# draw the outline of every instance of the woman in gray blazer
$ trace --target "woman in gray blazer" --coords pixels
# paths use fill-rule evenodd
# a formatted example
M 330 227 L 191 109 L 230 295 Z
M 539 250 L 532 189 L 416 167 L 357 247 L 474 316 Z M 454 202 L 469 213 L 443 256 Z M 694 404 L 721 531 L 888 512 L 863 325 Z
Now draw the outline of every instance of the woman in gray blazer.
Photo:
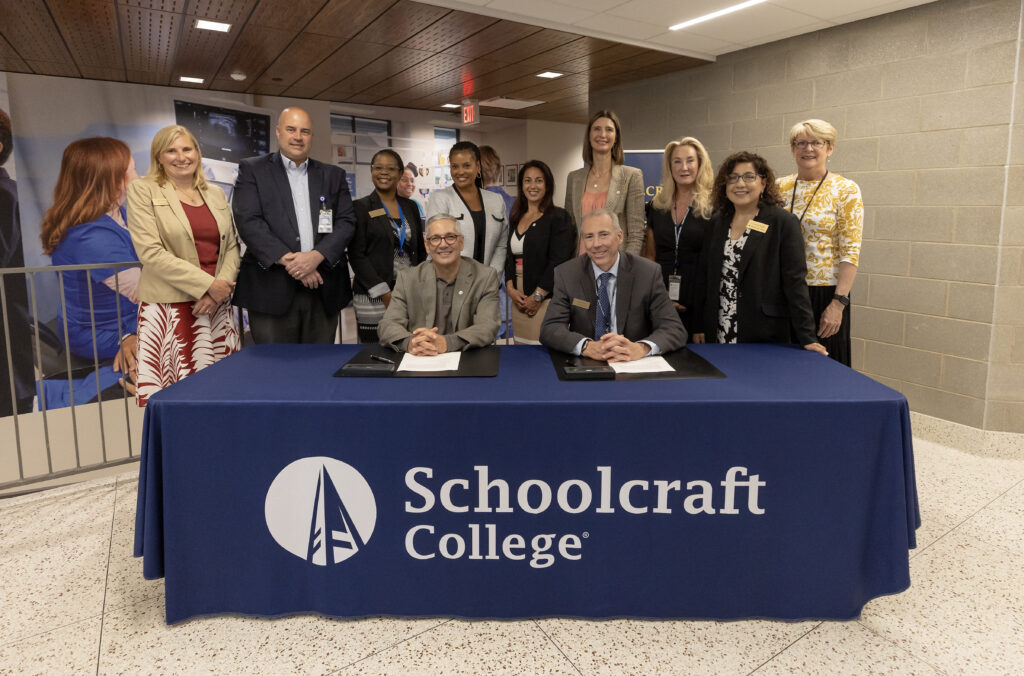
M 504 270 L 508 236 L 508 225 L 504 200 L 498 194 L 481 189 L 481 165 L 479 148 L 473 142 L 464 141 L 454 144 L 449 153 L 450 171 L 454 185 L 432 193 L 426 208 L 427 219 L 436 214 L 444 213 L 456 216 L 464 238 L 464 252 L 476 260 L 497 270 L 500 275 Z
M 625 166 L 619 117 L 612 111 L 600 110 L 593 114 L 587 127 L 582 154 L 585 166 L 570 173 L 566 181 L 565 208 L 572 216 L 577 230 L 577 253 L 583 253 L 579 246 L 579 229 L 584 215 L 597 208 L 606 208 L 616 214 L 624 232 L 623 250 L 640 256 L 644 241 L 644 184 L 642 172 L 637 168 Z

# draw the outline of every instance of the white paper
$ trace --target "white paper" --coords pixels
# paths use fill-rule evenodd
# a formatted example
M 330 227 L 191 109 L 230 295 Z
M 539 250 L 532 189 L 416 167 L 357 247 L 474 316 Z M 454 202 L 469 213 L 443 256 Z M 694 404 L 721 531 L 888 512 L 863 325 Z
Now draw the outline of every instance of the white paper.
M 654 356 L 627 362 L 616 362 L 608 364 L 613 368 L 616 373 L 645 373 L 674 372 L 675 369 L 661 356 Z
M 454 371 L 458 370 L 460 361 L 461 352 L 449 352 L 433 356 L 418 356 L 406 353 L 403 357 L 396 371 L 440 372 L 438 371 Z

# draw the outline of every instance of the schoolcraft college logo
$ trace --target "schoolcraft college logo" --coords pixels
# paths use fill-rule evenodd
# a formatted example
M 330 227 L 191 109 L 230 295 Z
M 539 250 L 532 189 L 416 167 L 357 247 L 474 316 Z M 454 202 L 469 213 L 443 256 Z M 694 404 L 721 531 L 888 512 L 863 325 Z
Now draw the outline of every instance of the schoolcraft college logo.
M 344 462 L 326 457 L 310 457 L 297 460 L 285 467 L 272 482 L 265 500 L 265 520 L 272 537 L 285 550 L 316 565 L 323 566 L 339 563 L 356 554 L 370 540 L 376 523 L 377 513 L 376 503 L 370 486 L 357 470 Z

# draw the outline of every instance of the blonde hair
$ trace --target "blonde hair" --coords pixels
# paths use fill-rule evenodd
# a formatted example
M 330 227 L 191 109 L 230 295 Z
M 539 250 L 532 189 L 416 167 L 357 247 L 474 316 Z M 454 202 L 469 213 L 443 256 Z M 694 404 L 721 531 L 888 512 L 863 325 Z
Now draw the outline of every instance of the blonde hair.
M 790 145 L 792 146 L 801 134 L 824 141 L 834 148 L 837 140 L 837 131 L 831 124 L 826 121 L 819 119 L 808 119 L 794 125 L 790 130 Z
M 664 211 L 671 209 L 675 196 L 676 185 L 671 170 L 671 158 L 676 149 L 681 146 L 690 146 L 696 151 L 698 162 L 698 168 L 691 205 L 692 210 L 698 217 L 706 219 L 711 217 L 713 206 L 712 201 L 715 175 L 708 152 L 700 141 L 692 137 L 684 137 L 678 140 L 669 142 L 664 149 L 662 172 L 662 190 L 656 194 L 653 200 L 654 208 Z
M 206 191 L 207 185 L 202 169 L 202 160 L 201 151 L 197 139 L 186 127 L 179 125 L 170 125 L 159 130 L 154 137 L 151 146 L 151 161 L 149 169 L 144 178 L 155 182 L 162 187 L 168 180 L 165 172 L 159 160 L 160 156 L 181 136 L 185 136 L 195 149 L 197 162 L 193 177 L 192 188 Z

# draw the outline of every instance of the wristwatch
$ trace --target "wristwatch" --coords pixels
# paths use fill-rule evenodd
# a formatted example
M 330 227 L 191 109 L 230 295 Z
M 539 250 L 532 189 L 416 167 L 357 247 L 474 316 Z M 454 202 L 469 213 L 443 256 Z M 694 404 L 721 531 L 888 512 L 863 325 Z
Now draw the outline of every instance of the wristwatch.
M 849 296 L 837 294 L 833 294 L 833 300 L 836 300 L 841 303 L 844 307 L 848 307 L 850 304 L 850 300 Z
M 544 296 L 540 291 L 536 291 L 533 295 L 533 299 L 537 302 L 539 303 L 543 301 L 544 300 Z

